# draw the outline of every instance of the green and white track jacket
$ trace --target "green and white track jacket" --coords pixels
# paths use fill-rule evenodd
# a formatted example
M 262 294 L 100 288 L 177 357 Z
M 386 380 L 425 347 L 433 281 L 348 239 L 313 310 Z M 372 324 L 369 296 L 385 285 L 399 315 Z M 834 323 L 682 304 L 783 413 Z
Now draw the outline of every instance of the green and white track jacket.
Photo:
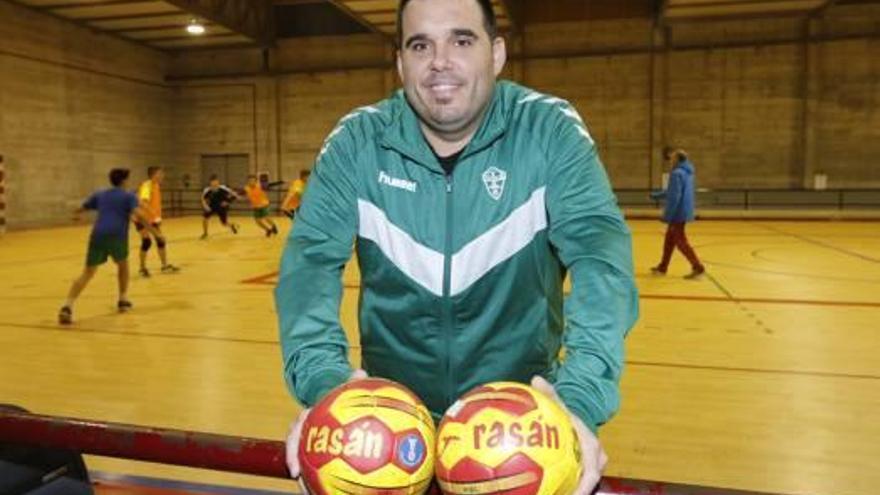
M 340 120 L 319 153 L 302 206 L 283 255 L 279 282 L 275 291 L 286 381 L 298 400 L 309 407 L 349 376 L 348 344 L 339 319 L 343 268 L 356 247 L 362 282 L 359 313 L 363 367 L 369 374 L 405 383 L 422 398 L 437 419 L 463 392 L 488 381 L 507 380 L 527 382 L 537 373 L 551 381 L 567 406 L 593 429 L 608 420 L 618 408 L 625 335 L 638 317 L 638 297 L 634 283 L 631 238 L 590 135 L 578 112 L 565 101 L 507 82 L 498 82 L 484 121 L 461 155 L 453 173 L 447 177 L 423 135 L 417 117 L 401 90 L 378 104 L 357 109 Z M 570 272 L 573 291 L 563 296 L 563 280 Z

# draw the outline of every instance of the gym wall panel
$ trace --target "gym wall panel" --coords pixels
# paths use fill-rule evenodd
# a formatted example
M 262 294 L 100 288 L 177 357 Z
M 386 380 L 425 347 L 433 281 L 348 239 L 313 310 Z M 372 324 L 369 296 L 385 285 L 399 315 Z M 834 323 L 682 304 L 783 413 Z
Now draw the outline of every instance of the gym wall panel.
M 754 188 L 799 186 L 797 171 L 800 161 L 800 130 L 802 111 L 800 78 L 802 74 L 802 51 L 795 45 L 780 45 L 756 48 L 674 51 L 668 54 L 663 126 L 667 142 L 684 148 L 690 152 L 697 167 L 701 186 L 716 188 Z
M 853 40 L 824 43 L 816 47 L 815 72 L 812 76 L 814 90 L 809 97 L 814 100 L 813 133 L 809 144 L 815 156 L 816 172 L 827 173 L 830 187 L 850 187 L 855 188 L 880 187 L 880 39 Z
M 125 166 L 132 169 L 133 182 L 143 177 L 146 166 L 165 163 L 170 155 L 169 89 L 162 82 L 167 64 L 166 55 L 108 36 L 99 34 L 7 2 L 0 2 L 0 92 L 2 96 L 0 151 L 4 156 L 7 170 L 7 214 L 10 228 L 68 222 L 72 210 L 93 190 L 108 186 L 107 173 L 111 167 Z
M 597 145 L 603 162 L 615 187 L 628 188 L 648 187 L 647 176 L 650 163 L 650 115 L 649 84 L 650 54 L 638 54 L 628 56 L 525 60 L 525 85 L 567 100 L 578 109 Z

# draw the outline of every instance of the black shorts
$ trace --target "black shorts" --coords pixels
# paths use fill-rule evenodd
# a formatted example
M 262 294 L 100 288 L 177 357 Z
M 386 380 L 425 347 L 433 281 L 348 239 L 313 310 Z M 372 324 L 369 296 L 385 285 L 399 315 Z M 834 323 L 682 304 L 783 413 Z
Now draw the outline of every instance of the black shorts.
M 140 234 L 146 227 L 143 223 L 136 221 L 134 223 L 136 229 Z M 154 222 L 150 225 L 152 225 L 156 231 L 160 231 L 160 223 L 156 222 Z
M 215 214 L 217 214 L 222 224 L 226 224 L 228 216 L 228 208 L 213 208 L 203 212 L 203 216 L 206 220 Z

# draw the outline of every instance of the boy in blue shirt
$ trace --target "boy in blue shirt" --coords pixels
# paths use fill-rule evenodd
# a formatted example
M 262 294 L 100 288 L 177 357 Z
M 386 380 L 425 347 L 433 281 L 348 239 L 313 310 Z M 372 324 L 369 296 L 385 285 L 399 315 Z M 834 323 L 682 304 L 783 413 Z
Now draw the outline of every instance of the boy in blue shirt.
M 72 323 L 72 309 L 74 302 L 95 274 L 99 266 L 111 258 L 117 264 L 119 293 L 117 308 L 121 313 L 131 309 L 132 305 L 126 296 L 129 280 L 128 251 L 128 226 L 133 217 L 141 221 L 156 238 L 161 238 L 161 234 L 153 228 L 148 220 L 148 214 L 140 208 L 137 196 L 125 190 L 126 182 L 129 176 L 129 169 L 114 168 L 110 171 L 109 178 L 113 187 L 93 194 L 83 204 L 76 212 L 77 216 L 85 210 L 97 210 L 97 216 L 90 238 L 84 271 L 72 284 L 66 301 L 60 310 L 58 315 L 59 323 L 66 325 Z

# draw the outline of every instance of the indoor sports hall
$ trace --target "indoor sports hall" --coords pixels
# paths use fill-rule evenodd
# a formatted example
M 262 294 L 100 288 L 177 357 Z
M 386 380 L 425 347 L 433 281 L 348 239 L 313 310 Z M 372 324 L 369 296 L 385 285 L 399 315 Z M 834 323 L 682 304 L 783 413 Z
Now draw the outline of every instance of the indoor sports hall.
M 264 495 L 302 492 L 285 474 L 283 443 L 301 408 L 285 384 L 275 295 L 282 255 L 299 218 L 299 196 L 308 208 L 310 173 L 339 127 L 401 88 L 397 65 L 397 0 L 0 0 L 0 494 L 194 495 L 207 494 Z M 880 486 L 880 0 L 491 0 L 508 57 L 500 77 L 534 89 L 549 106 L 564 100 L 594 142 L 631 235 L 640 316 L 626 337 L 619 410 L 597 433 L 609 460 L 598 493 L 608 495 L 877 495 Z M 130 170 L 122 187 L 143 205 L 155 200 L 161 209 L 161 237 L 153 236 L 141 266 L 144 239 L 126 216 L 129 307 L 120 306 L 116 264 L 103 263 L 76 300 L 68 324 L 58 320 L 72 284 L 89 262 L 95 213 L 78 211 L 95 192 L 109 188 L 108 173 L 117 167 Z M 690 165 L 696 216 L 685 224 L 696 266 L 674 245 L 669 263 L 661 261 L 671 222 L 663 222 L 678 166 Z M 354 367 L 361 364 L 358 316 L 362 279 L 356 256 L 343 269 L 340 317 Z M 230 190 L 227 225 L 207 212 L 212 179 Z M 407 189 L 406 181 L 379 176 L 379 185 Z M 478 0 L 412 0 L 412 4 L 445 2 L 467 4 Z M 162 175 L 160 196 L 147 172 Z M 365 490 L 351 495 L 395 493 Z

